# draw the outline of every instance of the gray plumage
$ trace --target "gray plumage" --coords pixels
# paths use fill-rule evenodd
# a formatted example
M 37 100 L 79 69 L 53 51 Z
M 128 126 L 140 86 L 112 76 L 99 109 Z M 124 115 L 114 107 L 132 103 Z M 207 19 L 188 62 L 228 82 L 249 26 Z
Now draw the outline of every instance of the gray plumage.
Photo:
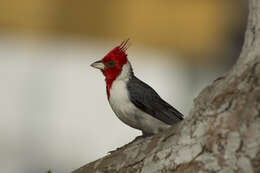
M 132 103 L 137 107 L 148 114 L 161 121 L 169 125 L 171 125 L 183 119 L 183 115 L 160 97 L 153 88 L 152 88 L 148 85 L 142 81 L 135 77 L 133 73 L 131 73 L 131 77 L 127 83 L 127 87 L 129 92 L 129 97 Z

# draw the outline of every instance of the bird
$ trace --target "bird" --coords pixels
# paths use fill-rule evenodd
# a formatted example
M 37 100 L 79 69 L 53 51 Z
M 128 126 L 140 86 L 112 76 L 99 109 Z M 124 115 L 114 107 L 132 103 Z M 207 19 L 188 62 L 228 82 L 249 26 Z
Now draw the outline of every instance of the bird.
M 120 120 L 126 124 L 131 127 L 142 131 L 142 136 L 144 137 L 153 135 L 166 130 L 174 124 L 180 121 L 184 118 L 183 114 L 173 107 L 168 103 L 161 98 L 154 89 L 144 82 L 136 77 L 134 74 L 132 66 L 128 59 L 126 51 L 129 46 L 129 39 L 122 41 L 120 45 L 115 47 L 102 58 L 102 60 L 97 61 L 91 64 L 91 66 L 98 69 L 102 72 L 105 77 L 107 98 L 110 105 L 112 109 L 116 115 Z

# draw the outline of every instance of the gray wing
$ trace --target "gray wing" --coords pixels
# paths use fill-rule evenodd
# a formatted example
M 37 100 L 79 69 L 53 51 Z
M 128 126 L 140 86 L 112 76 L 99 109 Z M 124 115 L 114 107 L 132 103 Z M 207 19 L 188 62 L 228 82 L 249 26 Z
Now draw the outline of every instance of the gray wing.
M 162 99 L 161 98 L 151 87 L 134 76 L 133 75 L 127 85 L 129 93 L 130 100 L 132 101 L 135 106 L 154 117 L 155 118 L 160 120 L 165 123 L 169 125 L 171 125 L 183 119 L 183 115 L 169 104 Z

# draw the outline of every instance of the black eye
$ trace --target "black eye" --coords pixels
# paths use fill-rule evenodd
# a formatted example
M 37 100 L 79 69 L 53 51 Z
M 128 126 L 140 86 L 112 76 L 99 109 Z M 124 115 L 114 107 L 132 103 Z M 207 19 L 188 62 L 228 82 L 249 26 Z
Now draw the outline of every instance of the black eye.
M 113 61 L 108 61 L 106 64 L 107 67 L 114 67 L 115 66 L 115 62 Z

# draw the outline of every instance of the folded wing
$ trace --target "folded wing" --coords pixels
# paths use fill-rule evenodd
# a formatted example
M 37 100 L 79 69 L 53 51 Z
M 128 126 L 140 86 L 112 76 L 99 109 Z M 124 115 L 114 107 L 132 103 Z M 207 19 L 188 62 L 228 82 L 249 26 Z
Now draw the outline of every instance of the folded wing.
M 134 76 L 130 79 L 130 80 L 127 85 L 129 93 L 129 97 L 132 102 L 134 105 L 148 114 L 161 121 L 169 125 L 171 125 L 183 119 L 183 115 L 177 110 L 161 98 L 151 87 Z

